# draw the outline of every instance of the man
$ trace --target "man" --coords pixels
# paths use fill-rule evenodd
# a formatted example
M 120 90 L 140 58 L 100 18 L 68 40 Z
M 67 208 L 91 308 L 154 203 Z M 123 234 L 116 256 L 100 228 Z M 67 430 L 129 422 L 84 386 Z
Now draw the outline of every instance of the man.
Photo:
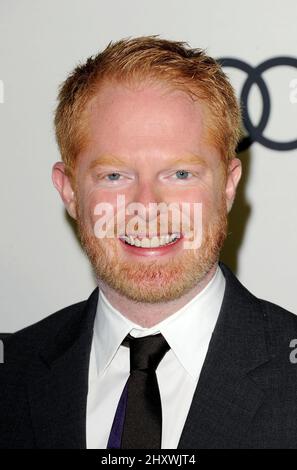
M 2 382 L 1 412 L 2 420 L 1 446 L 12 448 L 143 448 L 147 449 L 258 448 L 297 448 L 297 367 L 290 360 L 290 343 L 297 335 L 297 317 L 279 307 L 254 297 L 218 259 L 227 231 L 227 214 L 231 210 L 241 173 L 241 162 L 234 154 L 240 133 L 240 114 L 233 89 L 218 64 L 201 50 L 191 49 L 185 44 L 148 36 L 109 44 L 105 50 L 74 70 L 61 87 L 55 121 L 57 139 L 63 160 L 53 166 L 53 181 L 71 217 L 76 220 L 79 238 L 91 262 L 98 286 L 87 300 L 68 307 L 10 337 L 5 346 L 5 364 L 1 366 Z

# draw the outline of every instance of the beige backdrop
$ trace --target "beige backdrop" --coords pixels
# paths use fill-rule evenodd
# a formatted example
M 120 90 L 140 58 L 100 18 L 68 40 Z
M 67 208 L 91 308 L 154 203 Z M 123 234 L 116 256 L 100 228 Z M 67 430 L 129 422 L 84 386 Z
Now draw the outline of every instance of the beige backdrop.
M 86 298 L 95 286 L 87 259 L 83 255 L 66 218 L 62 204 L 51 182 L 51 167 L 59 157 L 53 134 L 52 119 L 58 85 L 75 64 L 106 46 L 109 41 L 123 37 L 159 33 L 162 37 L 187 41 L 194 47 L 204 47 L 214 57 L 233 57 L 255 66 L 268 59 L 280 56 L 296 56 L 297 32 L 296 28 L 297 8 L 296 0 L 275 1 L 267 0 L 246 2 L 238 0 L 209 1 L 187 0 L 108 0 L 53 0 L 49 2 L 36 0 L 0 0 L 0 148 L 1 170 L 0 198 L 1 204 L 1 312 L 0 331 L 14 331 L 35 322 L 62 307 Z M 297 150 L 285 151 L 272 150 L 255 142 L 242 156 L 245 173 L 231 219 L 229 237 L 223 257 L 235 271 L 242 282 L 255 294 L 297 312 L 296 280 L 297 184 Z M 271 101 L 271 111 L 264 135 L 276 141 L 297 139 L 297 69 L 285 66 L 268 69 L 263 75 Z M 247 100 L 252 123 L 258 123 L 262 112 L 262 103 L 259 89 L 254 84 Z M 228 72 L 239 94 L 247 74 L 228 67 Z

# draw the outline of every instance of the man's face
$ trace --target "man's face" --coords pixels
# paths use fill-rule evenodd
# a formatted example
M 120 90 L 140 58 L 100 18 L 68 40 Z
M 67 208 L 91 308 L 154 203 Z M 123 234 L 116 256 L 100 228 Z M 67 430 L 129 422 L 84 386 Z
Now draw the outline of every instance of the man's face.
M 78 157 L 75 170 L 75 190 L 72 196 L 62 197 L 70 214 L 77 219 L 81 242 L 90 259 L 98 279 L 131 300 L 150 303 L 170 301 L 179 298 L 197 285 L 215 264 L 226 235 L 228 211 L 231 207 L 241 169 L 233 163 L 226 180 L 220 152 L 207 139 L 205 106 L 193 100 L 184 92 L 170 89 L 159 83 L 134 87 L 121 84 L 106 84 L 88 106 L 88 144 Z M 141 203 L 144 210 L 140 217 L 144 225 L 138 226 L 139 240 L 148 234 L 157 236 L 179 232 L 179 238 L 165 246 L 155 247 L 130 246 L 119 235 L 132 234 L 131 227 L 128 223 L 133 217 L 133 212 L 125 213 L 124 226 L 117 227 L 118 196 L 124 198 L 126 208 L 132 203 Z M 114 210 L 108 219 L 114 222 L 113 237 L 98 238 L 98 204 L 106 203 Z M 180 225 L 174 225 L 172 212 L 168 212 L 168 226 L 160 226 L 160 213 L 151 213 L 148 205 L 152 203 L 175 203 L 180 209 Z M 202 229 L 202 244 L 197 248 L 185 248 L 185 241 L 190 239 L 190 229 L 195 232 Z M 199 203 L 202 210 L 202 225 L 195 226 L 194 203 Z M 191 209 L 182 227 L 182 202 Z M 155 230 L 149 234 L 149 225 L 155 221 Z M 69 182 L 65 176 L 64 185 L 69 186 Z

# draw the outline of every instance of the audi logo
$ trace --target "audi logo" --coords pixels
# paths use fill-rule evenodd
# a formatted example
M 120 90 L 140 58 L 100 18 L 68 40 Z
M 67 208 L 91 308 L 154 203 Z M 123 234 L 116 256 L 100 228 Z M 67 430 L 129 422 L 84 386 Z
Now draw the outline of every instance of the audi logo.
M 271 109 L 271 101 L 268 88 L 262 76 L 264 72 L 274 67 L 283 66 L 289 66 L 297 69 L 297 59 L 292 57 L 275 57 L 267 60 L 254 67 L 244 61 L 234 58 L 225 57 L 217 59 L 223 68 L 228 67 L 237 69 L 246 73 L 247 77 L 243 85 L 240 95 L 240 101 L 242 109 L 243 124 L 248 134 L 248 135 L 241 140 L 236 151 L 239 153 L 250 147 L 253 142 L 257 142 L 269 149 L 280 151 L 285 151 L 297 149 L 297 139 L 284 142 L 273 140 L 264 136 L 263 134 L 269 120 Z M 250 90 L 254 84 L 258 87 L 262 98 L 262 110 L 260 119 L 257 125 L 253 124 L 250 117 L 248 107 L 248 101 Z

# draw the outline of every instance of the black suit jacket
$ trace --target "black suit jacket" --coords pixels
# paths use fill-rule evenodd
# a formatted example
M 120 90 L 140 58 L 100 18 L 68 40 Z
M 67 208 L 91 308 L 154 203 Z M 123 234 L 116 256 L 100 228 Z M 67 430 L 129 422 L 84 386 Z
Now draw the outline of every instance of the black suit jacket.
M 297 448 L 297 364 L 290 363 L 290 342 L 297 337 L 297 317 L 280 307 L 255 297 L 242 285 L 225 265 L 220 263 L 226 282 L 226 289 L 218 321 L 211 339 L 208 351 L 179 443 L 178 449 L 229 448 Z M 0 391 L 0 448 L 86 448 L 86 408 L 88 388 L 88 369 L 93 327 L 98 295 L 97 287 L 88 300 L 65 308 L 41 321 L 10 336 L 5 342 L 5 363 L 0 365 L 1 386 Z

